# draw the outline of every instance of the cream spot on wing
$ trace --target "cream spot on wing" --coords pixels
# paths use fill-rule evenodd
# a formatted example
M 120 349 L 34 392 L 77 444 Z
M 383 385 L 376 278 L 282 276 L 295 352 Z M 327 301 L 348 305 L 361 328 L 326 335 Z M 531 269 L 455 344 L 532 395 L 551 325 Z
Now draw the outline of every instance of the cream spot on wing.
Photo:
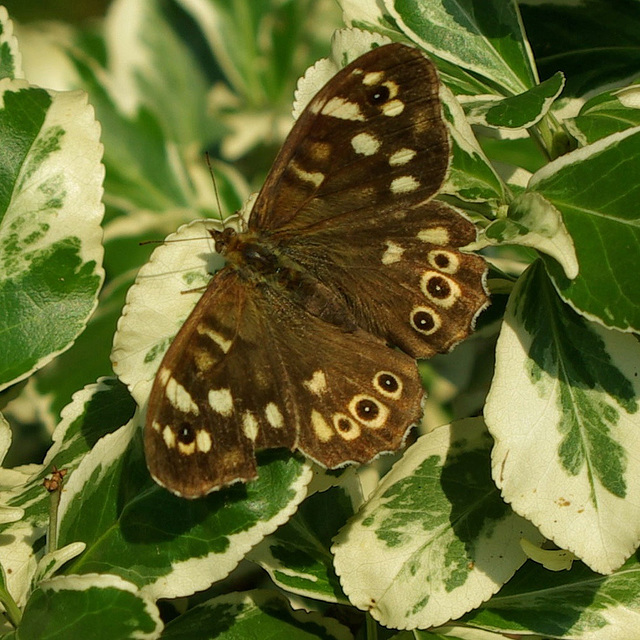
M 208 394 L 208 402 L 212 409 L 217 413 L 226 417 L 230 416 L 233 411 L 233 399 L 229 388 L 222 388 L 220 389 L 211 389 Z
M 365 85 L 369 86 L 377 84 L 383 80 L 384 76 L 384 72 L 380 71 L 374 72 L 369 72 L 365 74 L 362 81 Z
M 312 410 L 311 415 L 311 426 L 318 439 L 322 442 L 327 442 L 335 435 L 333 430 L 321 414 L 317 410 Z
M 153 421 L 151 425 L 152 429 L 158 433 L 160 433 L 162 428 L 160 424 L 156 421 Z
M 358 394 L 353 397 L 348 406 L 349 410 L 353 417 L 366 427 L 377 429 L 384 425 L 389 415 L 389 409 L 374 397 L 363 394 Z
M 361 427 L 356 421 L 345 414 L 341 413 L 335 413 L 332 417 L 335 430 L 345 440 L 350 441 L 360 436 L 361 432 Z
M 254 415 L 249 411 L 244 411 L 242 418 L 242 426 L 243 432 L 248 439 L 255 441 L 257 437 L 259 431 L 259 427 L 258 422 Z
M 210 370 L 217 362 L 212 356 L 210 352 L 204 349 L 199 349 L 193 353 L 194 362 L 197 369 L 201 372 L 206 372 Z
M 401 100 L 397 99 L 388 102 L 383 105 L 381 109 L 384 115 L 390 117 L 395 117 L 399 115 L 404 111 L 405 105 Z
M 433 228 L 425 229 L 418 232 L 417 237 L 420 240 L 427 243 L 438 245 L 446 245 L 450 244 L 450 238 L 449 233 L 445 227 L 434 227 Z
M 310 112 L 314 114 L 318 114 L 320 112 L 322 104 L 320 100 L 314 97 L 307 107 Z
M 304 181 L 312 184 L 316 187 L 319 187 L 325 179 L 325 175 L 320 172 L 310 172 L 305 170 L 298 166 L 294 161 L 289 164 L 290 169 L 294 172 L 297 177 Z
M 360 68 L 354 68 L 351 73 L 353 74 L 351 75 L 361 75 L 363 74 L 363 70 Z
M 325 161 L 330 158 L 332 149 L 331 145 L 327 142 L 315 141 L 310 144 L 309 152 L 312 159 L 317 162 L 321 162 Z
M 211 450 L 212 444 L 212 440 L 210 435 L 207 431 L 203 429 L 199 429 L 196 434 L 196 438 L 195 441 L 197 450 L 203 453 L 207 453 Z
M 282 428 L 284 424 L 284 420 L 283 416 L 278 407 L 275 403 L 271 402 L 266 405 L 265 412 L 266 419 L 270 426 L 274 428 L 278 429 Z
M 442 324 L 440 316 L 432 309 L 420 306 L 416 306 L 411 310 L 410 318 L 411 326 L 420 333 L 427 336 L 432 334 L 439 330 Z
M 165 396 L 172 406 L 183 413 L 192 413 L 195 415 L 199 415 L 199 408 L 192 398 L 188 391 L 171 376 L 166 383 L 165 392 Z
M 226 339 L 219 333 L 204 324 L 200 324 L 196 326 L 196 330 L 199 334 L 207 337 L 219 347 L 223 353 L 227 353 L 232 345 L 232 341 Z
M 404 248 L 397 244 L 392 241 L 386 241 L 387 248 L 383 254 L 382 259 L 382 264 L 387 265 L 392 264 L 400 261 L 405 250 Z
M 399 88 L 398 84 L 390 80 L 387 81 L 382 84 L 389 90 L 389 94 L 390 98 L 394 98 L 398 95 L 399 89 Z
M 162 385 L 165 386 L 170 378 L 172 377 L 171 371 L 166 367 L 161 367 L 157 375 Z
M 162 432 L 162 437 L 165 444 L 167 448 L 171 449 L 175 447 L 176 441 L 175 435 L 173 431 L 169 426 L 165 426 Z
M 178 448 L 179 452 L 183 455 L 187 455 L 188 456 L 193 454 L 196 450 L 196 441 L 194 440 L 187 444 L 186 444 L 178 440 Z
M 336 96 L 327 101 L 321 111 L 322 114 L 328 116 L 351 121 L 364 121 L 364 116 L 362 113 L 358 104 L 337 96 Z
M 422 276 L 420 285 L 422 291 L 427 298 L 436 305 L 443 308 L 450 308 L 460 297 L 461 293 L 459 285 L 453 280 L 435 271 L 425 271 Z
M 371 156 L 378 152 L 381 142 L 374 136 L 367 133 L 361 133 L 354 136 L 351 140 L 351 144 L 356 153 L 366 156 Z
M 316 370 L 313 374 L 310 380 L 304 381 L 303 384 L 309 391 L 315 395 L 320 395 L 325 392 L 327 388 L 327 384 L 325 375 L 322 370 Z
M 403 148 L 393 153 L 390 157 L 388 162 L 390 166 L 401 166 L 406 164 L 412 160 L 416 155 L 416 151 L 407 148 Z
M 412 176 L 402 176 L 395 179 L 391 182 L 390 189 L 393 193 L 399 194 L 411 192 L 419 188 L 420 184 L 418 180 Z
M 427 258 L 428 261 L 431 266 L 440 271 L 445 273 L 452 274 L 456 273 L 459 269 L 460 265 L 460 257 L 458 254 L 448 251 L 440 250 L 429 251 Z

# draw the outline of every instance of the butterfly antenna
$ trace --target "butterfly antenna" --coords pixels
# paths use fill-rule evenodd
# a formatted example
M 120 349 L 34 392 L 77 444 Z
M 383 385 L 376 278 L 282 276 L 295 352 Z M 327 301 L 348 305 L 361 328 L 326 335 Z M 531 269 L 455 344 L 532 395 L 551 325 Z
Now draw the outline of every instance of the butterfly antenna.
M 217 183 L 215 177 L 214 171 L 213 171 L 209 154 L 206 150 L 205 152 L 205 157 L 206 161 L 211 177 L 215 195 L 216 203 L 218 208 L 220 220 L 224 229 L 224 219 L 222 215 L 222 210 Z

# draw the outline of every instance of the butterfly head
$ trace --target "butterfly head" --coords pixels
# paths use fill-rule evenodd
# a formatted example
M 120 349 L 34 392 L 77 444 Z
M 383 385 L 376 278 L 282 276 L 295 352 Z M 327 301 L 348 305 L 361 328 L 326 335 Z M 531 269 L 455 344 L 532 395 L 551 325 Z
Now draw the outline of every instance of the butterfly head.
M 215 252 L 225 257 L 230 248 L 233 249 L 233 247 L 237 242 L 237 234 L 236 230 L 230 227 L 226 227 L 222 231 L 214 230 L 208 230 L 214 240 L 215 248 Z

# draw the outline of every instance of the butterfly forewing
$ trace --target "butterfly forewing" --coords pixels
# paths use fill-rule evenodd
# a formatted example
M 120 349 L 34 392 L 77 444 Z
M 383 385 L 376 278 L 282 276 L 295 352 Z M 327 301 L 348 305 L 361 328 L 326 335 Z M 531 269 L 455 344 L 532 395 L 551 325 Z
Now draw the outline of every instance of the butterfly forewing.
M 299 230 L 309 225 L 318 225 L 324 219 L 365 211 L 377 214 L 388 208 L 398 208 L 428 199 L 442 185 L 449 163 L 449 142 L 438 96 L 439 84 L 434 65 L 417 50 L 400 44 L 391 44 L 374 50 L 360 57 L 340 71 L 310 102 L 296 123 L 274 164 L 254 206 L 249 224 L 251 228 Z
M 229 231 L 211 233 L 228 263 L 214 278 L 163 359 L 149 398 L 144 446 L 150 471 L 159 483 L 181 496 L 194 498 L 237 481 L 248 481 L 256 476 L 255 449 L 275 447 L 295 448 L 326 467 L 335 468 L 350 462 L 365 462 L 400 447 L 409 428 L 419 420 L 423 395 L 415 359 L 446 350 L 470 333 L 477 313 L 487 304 L 484 260 L 458 250 L 475 239 L 475 226 L 448 205 L 432 200 L 445 178 L 449 161 L 449 142 L 439 97 L 439 84 L 434 65 L 414 48 L 394 43 L 368 52 L 340 71 L 310 102 L 289 135 L 257 199 L 245 234 Z

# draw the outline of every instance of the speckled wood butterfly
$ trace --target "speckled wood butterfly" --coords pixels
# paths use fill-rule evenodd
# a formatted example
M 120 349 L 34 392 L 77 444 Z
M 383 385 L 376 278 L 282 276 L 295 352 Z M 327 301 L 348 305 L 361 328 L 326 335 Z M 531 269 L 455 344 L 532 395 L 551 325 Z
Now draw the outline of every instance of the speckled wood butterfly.
M 471 332 L 475 317 L 487 303 L 484 259 L 458 250 L 475 239 L 475 226 L 451 207 L 431 199 L 444 182 L 451 152 L 439 96 L 440 85 L 434 65 L 415 49 L 398 43 L 382 46 L 362 55 L 335 75 L 308 104 L 286 140 L 256 200 L 245 231 L 237 234 L 232 228 L 211 232 L 217 250 L 228 264 L 217 272 L 165 355 L 150 393 L 145 430 L 146 464 L 156 481 L 181 497 L 196 498 L 229 484 L 257 477 L 255 449 L 282 447 L 297 449 L 324 467 L 335 468 L 350 462 L 363 463 L 401 446 L 409 429 L 420 419 L 423 392 L 415 360 L 448 350 Z

